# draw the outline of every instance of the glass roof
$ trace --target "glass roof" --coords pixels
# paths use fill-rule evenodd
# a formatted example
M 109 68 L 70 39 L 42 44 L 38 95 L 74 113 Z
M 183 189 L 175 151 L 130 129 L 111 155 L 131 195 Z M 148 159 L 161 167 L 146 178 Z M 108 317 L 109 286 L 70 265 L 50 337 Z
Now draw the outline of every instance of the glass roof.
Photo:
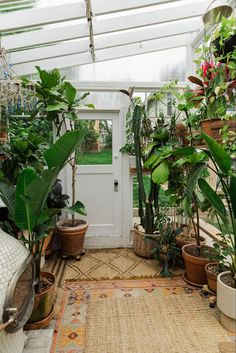
M 0 2 L 0 32 L 2 39 L 2 46 L 11 53 L 11 61 L 16 72 L 20 74 L 34 74 L 36 64 L 46 69 L 74 67 L 127 57 L 168 50 L 175 48 L 185 48 L 203 27 L 202 15 L 213 0 L 70 0 L 5 0 Z

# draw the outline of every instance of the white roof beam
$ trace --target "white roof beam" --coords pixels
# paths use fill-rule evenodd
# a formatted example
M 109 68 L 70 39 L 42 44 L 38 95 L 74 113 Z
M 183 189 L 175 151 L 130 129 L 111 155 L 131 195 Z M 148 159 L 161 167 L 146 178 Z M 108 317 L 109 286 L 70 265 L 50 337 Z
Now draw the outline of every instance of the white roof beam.
M 49 6 L 45 8 L 35 8 L 24 10 L 0 14 L 0 32 L 12 31 L 32 27 L 38 26 L 42 26 L 48 24 L 66 21 L 82 18 L 86 17 L 86 5 L 84 1 L 82 2 L 78 2 L 68 3 L 64 5 L 53 6 Z
M 2 37 L 2 47 L 6 48 L 7 50 L 11 50 L 29 47 L 31 46 L 47 44 L 84 37 L 89 36 L 89 32 L 87 20 L 83 23 L 81 23 L 53 28 L 48 29 L 38 30 L 7 36 Z
M 172 2 L 181 1 L 179 0 L 114 0 L 110 1 L 106 0 L 91 0 L 92 7 L 94 15 L 106 14 L 107 13 L 122 11 L 144 7 L 160 4 L 168 3 Z
M 44 59 L 63 56 L 76 53 L 88 52 L 90 43 L 89 38 L 84 38 L 77 40 L 44 47 L 20 51 L 12 52 L 10 56 L 12 64 L 17 64 L 27 62 L 36 61 Z
M 110 48 L 103 49 L 95 51 L 96 58 L 96 62 L 110 60 L 118 58 L 136 55 L 158 51 L 178 47 L 185 46 L 189 41 L 191 37 L 191 34 L 183 34 L 181 35 L 176 35 L 175 37 L 171 37 L 161 38 L 143 42 L 141 45 L 138 43 L 131 44 Z M 13 66 L 14 70 L 18 75 L 22 75 L 31 74 L 36 72 L 35 67 L 36 65 L 41 67 L 44 69 L 63 68 L 92 63 L 90 52 L 70 55 L 64 57 L 60 57 L 55 60 L 55 58 L 37 61 L 16 65 Z
M 86 53 L 82 53 L 59 57 L 55 60 L 55 58 L 53 58 L 42 60 L 35 61 L 21 64 L 17 65 L 13 65 L 14 70 L 19 76 L 22 75 L 26 75 L 36 73 L 36 71 L 35 66 L 39 66 L 43 69 L 47 70 L 51 70 L 55 68 L 55 67 L 60 68 L 71 67 L 85 64 L 92 63 L 92 59 L 90 54 L 91 53 L 87 52 Z
M 150 8 L 153 11 L 143 11 L 142 13 L 130 14 L 126 14 L 122 16 L 113 17 L 109 18 L 110 17 L 104 14 L 105 18 L 102 16 L 98 16 L 96 21 L 94 21 L 93 26 L 94 34 L 102 34 L 102 33 L 118 31 L 127 29 L 143 27 L 148 25 L 161 23 L 194 17 L 201 16 L 204 12 L 207 7 L 208 2 L 205 0 L 199 0 L 195 3 L 189 3 L 189 0 L 176 4 L 176 2 L 168 4 L 165 6 L 157 6 Z
M 191 34 L 180 34 L 182 35 L 177 35 L 173 37 L 168 37 L 150 40 L 151 41 L 145 41 L 140 43 L 136 43 L 109 48 L 98 50 L 95 51 L 96 61 L 100 61 L 111 60 L 111 59 L 124 57 L 143 54 L 179 47 L 186 46 L 189 41 L 191 37 Z
M 142 27 L 137 29 L 126 30 L 121 32 L 113 33 L 109 34 L 95 35 L 94 38 L 95 48 L 100 49 L 108 47 L 112 47 L 127 44 L 135 43 L 139 43 L 144 41 L 149 40 L 181 34 L 187 33 L 196 32 L 201 28 L 201 17 L 191 18 L 193 19 L 182 20 L 155 25 Z
M 99 35 L 94 37 L 95 45 L 96 50 L 128 44 L 135 43 L 140 43 L 144 41 L 181 34 L 193 32 L 197 31 L 201 25 L 201 18 L 194 18 L 183 21 L 176 21 L 172 23 L 154 25 L 147 27 L 143 27 L 136 30 L 132 30 L 104 35 Z M 83 52 L 88 51 L 90 43 L 88 37 L 73 41 L 62 43 L 40 48 L 30 49 L 22 51 L 12 52 L 11 55 L 11 63 L 16 64 L 38 60 Z

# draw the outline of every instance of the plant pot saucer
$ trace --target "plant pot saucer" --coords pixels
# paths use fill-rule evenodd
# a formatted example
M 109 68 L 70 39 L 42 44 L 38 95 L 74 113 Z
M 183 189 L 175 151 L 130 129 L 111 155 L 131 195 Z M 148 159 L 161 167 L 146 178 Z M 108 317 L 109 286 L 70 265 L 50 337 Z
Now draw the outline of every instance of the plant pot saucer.
M 195 287 L 201 288 L 204 286 L 201 284 L 197 284 L 193 282 L 192 282 L 189 280 L 188 279 L 185 271 L 183 274 L 182 272 L 182 277 L 186 283 L 187 283 Z
M 52 310 L 49 315 L 45 318 L 39 321 L 30 323 L 31 322 L 27 322 L 24 326 L 24 330 L 32 330 L 41 329 L 47 327 L 52 319 L 54 315 L 54 308 L 53 306 Z

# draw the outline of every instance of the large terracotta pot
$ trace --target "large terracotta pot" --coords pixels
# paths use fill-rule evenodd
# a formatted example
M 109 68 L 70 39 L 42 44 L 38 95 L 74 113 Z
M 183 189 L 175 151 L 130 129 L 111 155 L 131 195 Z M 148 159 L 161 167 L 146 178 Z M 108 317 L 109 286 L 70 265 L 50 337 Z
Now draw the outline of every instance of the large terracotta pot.
M 88 227 L 88 223 L 86 221 L 82 220 L 75 219 L 74 221 L 74 225 L 72 225 L 72 220 L 65 220 L 57 222 L 57 232 L 59 236 L 61 245 L 62 254 L 68 256 L 75 256 L 80 255 L 83 251 L 85 235 Z
M 30 317 L 28 321 L 28 324 L 32 323 L 41 322 L 42 321 L 50 315 L 53 309 L 54 300 L 54 296 L 56 285 L 56 280 L 55 275 L 49 272 L 43 272 L 43 270 L 40 274 L 40 278 L 47 281 L 47 280 L 51 282 L 52 284 L 49 288 L 39 294 L 35 294 L 35 298 L 33 310 Z M 39 326 L 36 328 L 40 328 Z
M 222 279 L 222 278 L 231 273 L 228 271 L 226 271 L 219 274 L 218 273 L 217 280 L 217 305 L 221 313 L 220 314 L 220 320 L 223 326 L 230 330 L 234 332 L 236 332 L 236 288 L 231 287 L 224 283 Z
M 209 258 L 195 256 L 190 254 L 189 251 L 190 249 L 195 247 L 196 249 L 196 245 L 192 245 L 188 244 L 183 246 L 182 251 L 182 255 L 184 259 L 185 266 L 186 272 L 186 280 L 193 285 L 202 286 L 207 283 L 207 279 L 205 271 L 205 265 L 210 262 Z M 200 248 L 207 250 L 208 248 L 209 250 L 213 249 L 206 245 L 205 245 Z
M 219 142 L 221 142 L 220 130 L 226 125 L 229 127 L 229 131 L 233 131 L 236 132 L 236 120 L 231 120 L 225 121 L 227 120 L 221 120 L 220 118 L 216 118 L 214 119 L 208 119 L 204 120 L 201 122 L 201 126 L 202 132 L 203 132 L 214 139 L 215 140 Z

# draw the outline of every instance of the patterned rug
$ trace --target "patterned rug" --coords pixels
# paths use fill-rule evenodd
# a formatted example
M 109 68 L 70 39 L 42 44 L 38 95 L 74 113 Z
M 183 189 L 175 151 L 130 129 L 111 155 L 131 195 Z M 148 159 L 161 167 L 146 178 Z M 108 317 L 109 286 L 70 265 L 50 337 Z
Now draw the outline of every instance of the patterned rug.
M 222 341 L 228 341 L 227 333 L 218 322 L 216 310 L 209 308 L 207 299 L 202 297 L 199 290 L 193 289 L 188 286 L 179 278 L 173 279 L 161 279 L 101 281 L 68 282 L 62 299 L 61 308 L 56 324 L 51 353 L 169 353 L 221 353 L 217 345 Z
M 129 279 L 152 278 L 157 278 L 162 268 L 156 259 L 145 259 L 138 256 L 133 252 L 133 249 L 127 248 L 120 248 L 118 249 L 86 250 L 86 254 L 79 261 L 73 258 L 64 260 L 60 256 L 55 256 L 47 260 L 44 269 L 53 272 L 56 276 L 61 287 L 65 281 L 91 280 L 112 279 Z M 179 276 L 183 270 L 180 269 L 172 270 L 174 276 Z

